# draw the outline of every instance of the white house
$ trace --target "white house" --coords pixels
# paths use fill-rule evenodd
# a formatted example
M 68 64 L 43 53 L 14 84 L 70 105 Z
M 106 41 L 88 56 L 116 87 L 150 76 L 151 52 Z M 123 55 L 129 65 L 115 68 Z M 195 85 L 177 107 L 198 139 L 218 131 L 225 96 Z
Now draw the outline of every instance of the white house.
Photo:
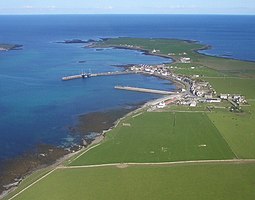
M 163 102 L 160 102 L 157 106 L 157 108 L 163 108 L 167 105 Z
M 226 100 L 228 99 L 228 94 L 220 94 L 220 98 Z

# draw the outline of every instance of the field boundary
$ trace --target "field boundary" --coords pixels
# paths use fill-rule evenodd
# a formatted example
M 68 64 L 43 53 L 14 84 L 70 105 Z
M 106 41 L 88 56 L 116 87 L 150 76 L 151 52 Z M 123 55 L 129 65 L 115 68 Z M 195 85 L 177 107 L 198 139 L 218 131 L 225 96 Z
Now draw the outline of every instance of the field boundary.
M 113 163 L 101 164 L 89 165 L 71 166 L 58 166 L 57 169 L 70 169 L 89 168 L 106 167 L 113 166 L 117 166 L 115 167 L 122 166 L 144 166 L 148 165 L 152 166 L 165 165 L 170 165 L 189 164 L 200 164 L 223 163 L 238 163 L 242 164 L 247 163 L 255 163 L 255 159 L 227 159 L 225 160 L 200 160 L 182 161 L 164 162 L 140 163 L 129 162 L 121 163 Z
M 58 166 L 50 171 L 49 172 L 26 187 L 8 199 L 11 200 L 15 198 L 33 186 L 40 181 L 59 169 L 75 169 L 90 168 L 109 167 L 125 168 L 131 166 L 166 166 L 195 164 L 244 164 L 255 163 L 255 159 L 229 159 L 227 160 L 202 160 L 182 161 L 165 162 L 151 163 L 132 163 L 134 162 L 126 163 L 116 163 L 100 164 L 92 165 L 72 166 Z M 99 145 L 99 144 L 92 147 L 94 148 Z M 93 148 L 91 148 L 86 151 L 82 153 L 84 153 Z
M 229 148 L 238 160 L 239 158 L 235 151 L 233 150 L 228 142 L 225 137 L 221 132 L 210 118 L 207 114 L 208 121 L 209 120 L 215 128 L 215 130 L 216 128 L 222 138 L 226 143 Z
M 79 158 L 86 153 L 94 148 L 95 148 L 100 145 L 102 144 L 100 143 L 99 143 L 95 145 L 90 147 L 91 148 L 89 148 L 85 150 L 76 157 L 68 162 L 68 164 L 69 164 L 73 162 Z
M 47 173 L 43 176 L 36 180 L 26 187 L 14 195 L 7 200 L 11 200 L 15 198 L 22 193 L 37 183 L 48 176 L 52 173 L 58 169 L 56 168 L 53 169 Z

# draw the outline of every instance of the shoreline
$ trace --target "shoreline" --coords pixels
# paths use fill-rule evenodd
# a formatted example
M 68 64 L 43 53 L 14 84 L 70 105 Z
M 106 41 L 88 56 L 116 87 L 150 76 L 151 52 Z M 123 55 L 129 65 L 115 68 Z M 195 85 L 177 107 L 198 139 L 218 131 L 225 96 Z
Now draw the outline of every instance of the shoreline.
M 80 149 L 79 149 L 74 152 L 70 152 L 63 156 L 56 158 L 58 159 L 53 162 L 53 164 L 44 164 L 40 165 L 23 175 L 22 180 L 23 180 L 35 173 L 43 169 L 52 168 L 53 168 L 67 161 L 72 157 L 75 157 L 75 155 L 79 154 L 88 149 L 96 143 L 102 142 L 104 139 L 106 134 L 110 131 L 117 127 L 120 122 L 127 117 L 143 110 L 147 107 L 151 105 L 154 105 L 160 102 L 168 97 L 169 96 L 161 96 L 158 98 L 146 101 L 141 104 L 135 109 L 127 113 L 123 116 L 119 118 L 114 121 L 112 126 L 106 130 L 104 130 L 100 131 L 99 136 L 96 137 L 87 144 L 86 145 L 82 145 Z M 180 83 L 180 82 L 173 79 L 161 76 L 146 74 L 147 73 L 142 73 L 142 75 L 147 76 L 153 76 L 162 79 L 170 81 L 176 86 L 175 91 L 179 90 L 181 88 L 185 87 L 185 85 Z M 121 48 L 124 49 L 135 50 L 140 51 L 144 53 L 144 55 L 156 56 L 160 57 L 169 58 L 173 61 L 174 64 L 175 60 L 172 57 L 167 55 L 153 54 L 148 51 L 134 48 L 135 49 L 125 48 Z M 18 186 L 14 187 L 12 187 L 8 190 L 4 190 L 2 194 L 0 194 L 0 199 L 6 196 L 17 188 Z M 125 65 L 129 67 L 130 64 Z M 125 67 L 123 65 L 119 67 Z M 90 114 L 92 113 L 87 113 Z
M 111 131 L 118 126 L 120 122 L 128 117 L 138 113 L 143 112 L 146 108 L 150 106 L 155 105 L 171 96 L 172 95 L 163 95 L 158 98 L 152 99 L 139 104 L 135 106 L 136 108 L 116 119 L 112 124 L 112 126 L 105 130 L 100 131 L 98 136 L 95 137 L 88 145 L 84 145 L 79 149 L 74 152 L 70 152 L 62 156 L 57 159 L 51 164 L 47 165 L 47 164 L 40 165 L 23 176 L 22 181 L 26 179 L 32 175 L 37 172 L 39 172 L 42 170 L 51 170 L 56 168 L 67 162 L 73 161 L 74 158 L 75 160 L 77 155 L 82 154 L 82 152 L 87 151 L 92 147 L 97 144 L 100 145 L 100 144 L 105 138 L 107 133 Z M 0 199 L 4 198 L 5 197 L 14 191 L 20 186 L 18 185 L 16 186 L 11 188 L 0 193 Z M 159 78 L 161 77 L 155 76 Z M 177 86 L 176 89 L 177 91 Z M 92 113 L 87 113 L 90 114 Z
M 34 173 L 43 169 L 51 167 L 60 164 L 59 159 L 63 162 L 67 160 L 74 155 L 77 154 L 85 149 L 85 150 L 95 143 L 93 142 L 100 140 L 98 139 L 99 137 L 101 142 L 104 138 L 106 133 L 110 131 L 116 127 L 119 123 L 120 121 L 133 114 L 134 113 L 138 112 L 154 102 L 158 102 L 161 101 L 166 98 L 165 96 L 161 97 L 144 102 L 137 107 L 133 110 L 127 113 L 123 116 L 119 118 L 114 121 L 112 126 L 109 129 L 100 131 L 98 136 L 94 138 L 87 143 L 85 145 L 80 143 L 81 144 L 76 146 L 82 147 L 74 152 L 70 151 L 63 156 L 57 158 L 53 163 L 54 164 L 48 164 L 46 163 L 40 164 L 26 172 L 20 175 L 19 177 L 22 177 L 22 181 L 23 180 Z M 176 86 L 175 91 L 176 91 L 181 88 L 185 87 L 184 85 L 175 80 L 164 77 L 153 75 L 155 77 L 166 80 L 171 81 Z M 163 57 L 163 55 L 160 55 L 152 54 L 148 51 L 146 51 L 142 52 L 146 55 L 156 56 Z M 9 192 L 8 193 L 9 189 L 3 191 L 4 196 L 8 195 L 9 193 L 13 191 L 13 187 L 11 187 Z M 152 76 L 152 75 L 144 73 L 141 74 L 147 76 Z M 164 56 L 164 58 L 169 58 L 173 60 L 170 56 Z M 124 66 L 122 65 L 121 67 L 129 66 L 131 64 L 128 64 Z M 13 178 L 9 183 L 13 183 L 14 182 Z M 142 51 L 139 49 L 130 49 L 133 50 L 137 50 Z M 14 187 L 14 191 L 15 189 L 17 187 Z M 82 114 L 79 116 L 83 116 Z M 5 194 L 6 192 L 7 190 L 7 194 Z M 104 136 L 103 137 L 103 138 L 100 137 Z M 80 139 L 82 140 L 81 142 L 84 140 Z
M 132 110 L 121 117 L 114 121 L 112 126 L 106 130 L 102 130 L 99 135 L 92 140 L 87 146 L 83 146 L 78 150 L 74 152 L 70 152 L 54 161 L 55 162 L 49 165 L 41 165 L 29 172 L 25 175 L 24 176 L 21 182 L 34 174 L 43 170 L 50 171 L 57 168 L 57 167 L 62 165 L 66 162 L 70 162 L 76 159 L 77 157 L 78 156 L 84 152 L 86 152 L 95 145 L 100 145 L 102 141 L 103 142 L 105 138 L 107 133 L 111 131 L 118 126 L 121 121 L 134 114 L 141 112 L 147 107 L 151 105 L 154 105 L 157 101 L 157 103 L 168 97 L 169 96 L 165 96 L 151 100 L 145 102 L 136 107 L 136 109 Z M 11 193 L 15 191 L 19 186 L 19 183 L 17 186 L 11 187 L 11 188 L 0 193 L 0 199 L 1 199 L 7 196 Z
M 205 46 L 203 47 L 198 49 L 194 49 L 192 50 L 193 52 L 201 55 L 206 56 L 223 59 L 246 62 L 255 63 L 255 61 L 251 60 L 240 59 L 236 58 L 229 57 L 225 57 L 218 55 L 212 55 L 205 53 L 200 52 L 198 51 L 208 50 L 212 49 L 213 46 L 200 43 L 202 41 L 184 39 L 168 38 L 140 38 L 143 39 L 157 39 L 172 40 L 176 40 L 185 42 L 190 43 L 197 43 Z M 172 64 L 178 63 L 177 62 L 177 60 L 173 57 L 170 55 L 165 55 L 154 53 L 152 53 L 147 50 L 141 48 L 129 47 L 123 47 L 116 45 L 111 45 L 103 47 L 98 46 L 94 46 L 101 41 L 96 41 L 91 44 L 92 45 L 86 46 L 84 47 L 89 48 L 108 48 L 123 49 L 139 51 L 143 53 L 144 55 L 157 56 L 164 58 L 169 58 L 173 60 Z M 117 38 L 133 38 L 131 37 L 115 37 L 111 38 L 99 38 L 103 41 L 106 41 L 110 39 Z
M 53 168 L 53 169 L 62 164 L 69 161 L 69 159 L 76 158 L 76 155 L 78 155 L 85 151 L 89 150 L 92 147 L 96 144 L 99 144 L 104 140 L 107 133 L 117 127 L 121 121 L 130 116 L 139 112 L 141 112 L 147 107 L 151 105 L 155 104 L 155 102 L 159 102 L 163 99 L 167 98 L 167 96 L 163 96 L 146 102 L 142 105 L 121 117 L 116 120 L 113 124 L 113 126 L 106 130 L 104 130 L 88 145 L 83 147 L 77 151 L 68 153 L 65 155 L 59 158 L 52 164 L 45 167 L 46 166 L 39 166 L 37 169 L 33 170 L 26 175 L 25 174 L 24 179 L 41 170 L 46 169 L 46 171 L 49 167 L 49 170 Z M 165 58 L 169 58 L 173 61 L 172 64 L 179 62 L 174 58 L 172 56 L 159 54 L 155 54 L 143 49 L 139 48 L 124 47 L 114 46 L 110 46 L 108 47 L 103 47 L 106 48 L 110 48 L 123 49 L 139 51 L 143 53 L 145 55 L 156 56 Z M 178 90 L 178 87 L 183 88 L 181 87 L 186 85 L 182 84 L 178 81 L 157 76 L 154 76 L 163 79 L 172 81 L 176 86 L 176 90 Z M 1 193 L 0 195 L 0 199 L 3 198 L 15 190 L 18 186 L 13 188 L 5 192 L 3 197 Z M 204 55 L 204 54 L 197 51 L 205 50 L 210 48 L 210 46 L 206 46 L 204 47 L 199 49 L 193 50 L 195 52 L 199 54 Z M 93 47 L 89 46 L 89 48 L 101 48 L 99 47 Z M 216 57 L 218 56 L 206 55 L 205 53 L 206 56 Z M 235 60 L 237 59 L 227 58 L 222 58 L 225 59 L 230 59 Z M 188 40 L 181 40 L 179 41 L 184 41 L 189 42 Z M 193 43 L 198 41 L 189 41 Z M 142 73 L 144 74 L 142 75 L 150 75 L 148 74 Z M 220 58 L 222 57 L 217 57 Z

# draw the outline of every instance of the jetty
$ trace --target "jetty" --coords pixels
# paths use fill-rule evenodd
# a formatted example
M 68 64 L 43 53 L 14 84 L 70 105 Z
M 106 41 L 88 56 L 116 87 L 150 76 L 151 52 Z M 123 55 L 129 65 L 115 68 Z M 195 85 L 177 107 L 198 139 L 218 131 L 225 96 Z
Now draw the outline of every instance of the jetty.
M 126 86 L 116 86 L 113 88 L 121 90 L 135 91 L 138 92 L 151 93 L 156 94 L 167 95 L 178 94 L 175 92 L 161 90 L 159 90 L 144 88 L 132 87 Z
M 107 76 L 124 75 L 131 74 L 135 74 L 138 72 L 130 71 L 113 71 L 115 72 L 110 72 L 96 73 L 90 74 L 92 73 L 80 73 L 82 74 L 68 76 L 62 77 L 63 82 L 64 81 L 76 79 L 83 79 L 93 77 L 103 76 Z

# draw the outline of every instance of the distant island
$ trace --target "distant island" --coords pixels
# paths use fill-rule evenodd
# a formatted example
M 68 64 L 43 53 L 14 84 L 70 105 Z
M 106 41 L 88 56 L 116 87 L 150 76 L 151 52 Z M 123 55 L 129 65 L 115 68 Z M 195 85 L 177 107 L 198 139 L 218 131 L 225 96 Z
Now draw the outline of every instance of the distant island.
M 23 46 L 24 45 L 14 44 L 0 44 L 0 51 L 4 51 L 17 50 L 21 50 Z
M 92 39 L 86 40 L 76 39 L 72 39 L 70 40 L 66 40 L 57 42 L 57 43 L 70 44 L 83 44 L 96 42 L 97 41 Z

